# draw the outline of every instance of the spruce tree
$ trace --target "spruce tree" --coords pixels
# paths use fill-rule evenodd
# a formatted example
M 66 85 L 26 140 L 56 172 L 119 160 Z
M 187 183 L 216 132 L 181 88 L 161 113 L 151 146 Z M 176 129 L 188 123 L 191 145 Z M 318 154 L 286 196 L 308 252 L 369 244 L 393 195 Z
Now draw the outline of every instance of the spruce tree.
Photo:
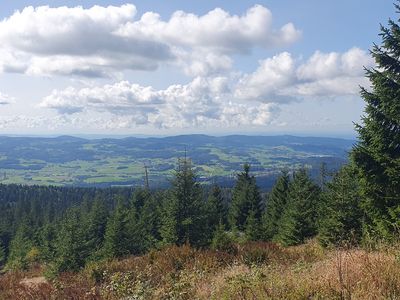
M 229 212 L 229 219 L 230 225 L 232 229 L 237 229 L 241 231 L 245 230 L 245 225 L 250 212 L 253 212 L 256 219 L 259 220 L 261 216 L 261 195 L 257 186 L 255 177 L 249 175 L 250 168 L 250 164 L 245 164 L 243 172 L 238 175 L 236 184 L 233 191 L 232 201 Z
M 7 264 L 9 268 L 14 269 L 24 269 L 29 266 L 28 255 L 29 251 L 33 248 L 34 244 L 33 232 L 32 227 L 29 221 L 25 217 L 19 226 L 13 238 L 10 243 L 10 247 L 8 259 Z
M 265 210 L 262 219 L 263 227 L 263 231 L 262 235 L 265 240 L 272 240 L 278 232 L 281 218 L 287 202 L 290 180 L 289 174 L 287 170 L 283 170 L 281 176 L 277 180 L 271 191 L 267 196 Z
M 124 231 L 125 235 L 125 246 L 128 253 L 137 255 L 141 252 L 142 244 L 140 233 L 139 220 L 138 212 L 134 203 L 131 203 L 126 212 L 126 219 Z
M 359 186 L 354 169 L 351 165 L 343 166 L 339 172 L 334 175 L 332 181 L 326 184 L 326 188 L 321 197 L 323 205 L 318 226 L 318 240 L 324 245 L 335 245 L 352 244 L 356 243 L 360 240 L 363 214 L 359 205 L 360 203 Z
M 167 199 L 164 204 L 163 218 L 160 233 L 163 239 L 163 244 L 169 244 L 173 243 L 181 245 L 187 242 L 195 246 L 200 246 L 207 243 L 207 232 L 204 232 L 204 225 L 205 221 L 204 206 L 202 191 L 189 160 L 185 158 L 184 160 L 180 160 L 178 168 L 172 181 L 172 186 Z
M 244 231 L 246 240 L 251 241 L 255 241 L 260 239 L 261 234 L 260 230 L 261 228 L 260 224 L 260 220 L 256 217 L 256 213 L 254 210 L 250 210 L 248 215 L 246 219 L 246 222 L 244 227 Z
M 57 235 L 56 233 L 55 224 L 51 223 L 45 223 L 39 230 L 38 238 L 39 242 L 39 247 L 40 253 L 42 260 L 48 262 L 54 259 L 56 252 L 56 247 L 55 243 Z
M 103 200 L 99 198 L 96 198 L 93 203 L 89 211 L 85 220 L 85 224 L 86 246 L 88 255 L 90 258 L 88 259 L 95 259 L 99 257 L 101 250 L 103 246 L 108 214 L 107 208 Z
M 225 205 L 224 200 L 221 189 L 218 185 L 213 185 L 213 186 L 207 200 L 207 204 L 206 206 L 207 210 L 206 214 L 207 214 L 208 227 L 211 231 L 215 230 L 219 223 L 221 222 L 226 225 L 227 214 Z
M 317 208 L 319 197 L 319 188 L 310 178 L 305 169 L 301 169 L 294 173 L 292 182 L 289 189 L 288 200 L 285 210 L 281 219 L 279 228 L 276 240 L 285 245 L 294 245 L 299 244 L 305 241 L 305 239 L 312 237 L 316 234 L 317 224 Z
M 211 248 L 215 250 L 225 251 L 229 252 L 233 251 L 234 247 L 233 239 L 232 238 L 229 234 L 229 233 L 225 231 L 225 227 L 223 223 L 219 222 L 213 234 L 213 237 L 211 243 Z
M 85 244 L 85 238 L 84 229 L 82 225 L 83 221 L 81 217 L 79 209 L 77 207 L 73 207 L 68 209 L 60 225 L 55 245 L 56 251 L 56 258 L 54 267 L 56 272 L 71 271 L 76 271 L 84 266 L 87 255 Z
M 106 227 L 105 234 L 103 252 L 104 256 L 110 258 L 119 257 L 128 254 L 127 235 L 126 229 L 127 219 L 127 211 L 122 199 L 120 197 L 117 201 L 116 208 L 108 219 Z
M 140 252 L 144 253 L 149 250 L 155 248 L 159 240 L 161 239 L 159 234 L 160 220 L 160 214 L 159 212 L 160 208 L 157 201 L 155 197 L 147 191 L 147 195 L 144 201 L 144 203 L 139 215 L 137 233 L 139 237 L 140 243 Z
M 366 74 L 371 84 L 371 89 L 361 88 L 361 95 L 366 103 L 365 112 L 361 124 L 355 125 L 358 132 L 359 141 L 352 151 L 351 157 L 357 168 L 362 196 L 362 206 L 368 218 L 368 226 L 369 232 L 380 237 L 390 238 L 398 229 L 400 213 L 400 92 L 400 26 L 395 21 L 389 20 L 388 28 L 381 26 L 381 34 L 382 42 L 380 46 L 374 45 L 371 52 L 376 64 L 375 68 L 367 69 Z M 400 6 L 396 3 L 397 12 L 400 12 Z

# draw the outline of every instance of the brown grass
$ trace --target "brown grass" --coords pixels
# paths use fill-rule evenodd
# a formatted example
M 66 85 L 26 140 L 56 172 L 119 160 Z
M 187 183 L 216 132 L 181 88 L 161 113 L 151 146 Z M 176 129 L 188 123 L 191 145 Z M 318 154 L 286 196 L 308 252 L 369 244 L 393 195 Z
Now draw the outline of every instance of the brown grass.
M 120 299 L 124 298 L 131 299 L 400 299 L 400 264 L 398 247 L 384 248 L 377 251 L 367 251 L 360 249 L 342 249 L 324 250 L 313 240 L 306 244 L 295 247 L 285 248 L 269 243 L 254 242 L 237 246 L 235 253 L 229 253 L 207 250 L 197 250 L 187 246 L 177 247 L 173 246 L 159 251 L 153 251 L 141 257 L 130 257 L 125 259 L 102 262 L 89 265 L 78 274 L 65 273 L 50 282 L 40 282 L 34 285 L 23 284 L 27 278 L 35 278 L 42 275 L 43 270 L 38 268 L 25 272 L 10 272 L 0 276 L 0 299 Z

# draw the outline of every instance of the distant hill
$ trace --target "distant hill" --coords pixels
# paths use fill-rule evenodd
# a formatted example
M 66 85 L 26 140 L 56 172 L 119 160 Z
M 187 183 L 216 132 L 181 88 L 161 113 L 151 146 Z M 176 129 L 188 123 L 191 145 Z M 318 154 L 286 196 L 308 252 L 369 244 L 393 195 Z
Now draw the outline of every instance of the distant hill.
M 251 164 L 253 174 L 257 176 L 259 185 L 267 189 L 282 168 L 295 169 L 301 166 L 307 166 L 315 174 L 318 170 L 321 162 L 326 162 L 329 168 L 336 169 L 346 162 L 348 152 L 356 141 L 336 138 L 281 136 L 256 136 L 234 135 L 219 137 L 203 135 L 181 135 L 161 138 L 144 138 L 130 137 L 119 139 L 108 138 L 100 139 L 87 139 L 69 136 L 62 136 L 53 138 L 31 137 L 0 137 L 0 183 L 8 183 L 95 186 L 126 185 L 143 185 L 144 164 L 148 166 L 151 186 L 155 188 L 162 187 L 168 184 L 168 180 L 177 163 L 178 157 L 183 157 L 186 149 L 187 155 L 193 162 L 200 180 L 206 182 L 216 182 L 223 185 L 231 185 L 235 174 L 241 170 L 243 164 L 247 162 Z

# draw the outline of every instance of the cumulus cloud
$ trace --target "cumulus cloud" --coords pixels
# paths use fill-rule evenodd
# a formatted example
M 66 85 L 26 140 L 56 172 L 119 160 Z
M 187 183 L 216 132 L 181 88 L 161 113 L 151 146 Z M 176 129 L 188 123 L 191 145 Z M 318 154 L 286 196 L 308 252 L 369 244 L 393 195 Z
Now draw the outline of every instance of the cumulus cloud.
M 109 121 L 109 126 L 124 126 L 147 125 L 159 128 L 181 128 L 194 127 L 256 125 L 266 125 L 274 118 L 273 112 L 278 109 L 272 104 L 259 105 L 258 103 L 243 103 L 231 101 L 232 93 L 229 78 L 223 77 L 215 77 L 209 78 L 197 77 L 189 83 L 184 85 L 172 85 L 163 90 L 155 90 L 150 87 L 145 87 L 123 81 L 112 85 L 105 85 L 100 87 L 76 89 L 71 87 L 60 91 L 55 90 L 41 102 L 40 107 L 52 109 L 63 115 L 78 115 L 94 113 L 101 113 L 114 116 Z
M 305 97 L 329 97 L 355 95 L 359 93 L 359 85 L 368 86 L 368 81 L 364 75 L 364 66 L 369 67 L 373 65 L 373 61 L 366 52 L 358 48 L 353 48 L 343 53 L 323 53 L 317 50 L 307 61 L 303 62 L 299 59 L 294 59 L 291 54 L 285 52 L 259 62 L 259 66 L 255 72 L 243 76 L 236 88 L 235 94 L 238 98 L 252 100 L 256 100 L 266 103 L 285 103 L 298 100 Z
M 373 65 L 367 53 L 357 48 L 353 48 L 344 53 L 322 53 L 318 51 L 307 60 L 295 59 L 289 52 L 284 52 L 259 62 L 259 66 L 254 72 L 237 76 L 216 75 L 212 76 L 197 76 L 190 83 L 171 85 L 165 89 L 160 90 L 123 81 L 102 86 L 77 89 L 72 87 L 61 90 L 55 90 L 41 101 L 40 107 L 56 110 L 60 115 L 78 115 L 94 113 L 101 113 L 115 116 L 115 121 L 109 120 L 107 126 L 125 126 L 148 125 L 159 128 L 182 128 L 234 126 L 262 126 L 272 123 L 280 112 L 280 105 L 306 98 L 323 98 L 354 95 L 358 93 L 359 85 L 364 83 L 363 66 Z
M 12 97 L 6 94 L 4 94 L 0 92 L 0 106 L 2 105 L 6 105 L 14 103 L 15 99 Z
M 167 22 L 163 21 L 160 15 L 152 12 L 148 12 L 143 15 L 139 21 L 127 24 L 120 29 L 119 33 L 125 37 L 140 35 L 153 37 L 156 40 L 160 40 L 177 46 L 196 47 L 205 48 L 209 50 L 213 49 L 218 53 L 229 53 L 248 52 L 255 46 L 260 46 L 268 48 L 290 44 L 298 39 L 302 33 L 291 23 L 286 24 L 280 29 L 276 30 L 272 28 L 272 13 L 266 8 L 260 5 L 256 5 L 251 8 L 242 16 L 232 15 L 222 9 L 217 8 L 202 16 L 198 16 L 194 14 L 181 11 L 175 12 Z
M 135 5 L 127 4 L 119 7 L 111 6 L 105 7 L 97 6 L 87 9 L 80 7 L 69 8 L 65 7 L 52 8 L 47 6 L 37 7 L 26 7 L 0 22 L 0 47 L 6 58 L 11 56 L 11 60 L 2 59 L 0 65 L 3 72 L 23 72 L 42 75 L 53 74 L 75 74 L 85 76 L 103 76 L 112 70 L 135 69 L 155 69 L 159 62 L 172 59 L 173 55 L 168 45 L 164 43 L 141 36 L 121 36 L 115 33 L 122 25 L 132 21 L 136 13 Z
M 137 9 L 132 3 L 119 6 L 96 6 L 86 9 L 82 7 L 62 7 L 52 8 L 48 6 L 35 7 L 27 7 L 0 21 L 0 71 L 26 73 L 33 75 L 76 75 L 88 77 L 101 77 L 108 76 L 113 72 L 127 70 L 153 70 L 163 63 L 177 63 L 190 75 L 198 76 L 229 69 L 232 63 L 229 55 L 237 53 L 248 53 L 255 47 L 270 48 L 290 44 L 299 38 L 300 32 L 291 22 L 278 29 L 272 27 L 272 13 L 266 8 L 257 4 L 241 16 L 232 15 L 221 9 L 217 8 L 201 16 L 177 10 L 167 21 L 162 20 L 160 15 L 153 12 L 146 12 L 141 17 L 136 19 Z
M 290 53 L 285 52 L 270 58 L 269 58 L 259 62 L 259 68 L 253 73 L 244 75 L 240 81 L 236 90 L 236 96 L 245 99 L 255 99 L 262 102 L 287 102 L 292 98 L 286 93 L 286 89 L 292 85 L 296 81 L 295 74 L 295 63 Z
M 296 92 L 301 95 L 308 96 L 329 96 L 354 95 L 359 93 L 359 86 L 369 86 L 368 80 L 365 76 L 364 67 L 371 67 L 374 63 L 370 55 L 364 51 L 358 48 L 352 48 L 344 53 L 330 52 L 332 53 L 322 53 L 318 51 L 311 56 L 307 62 L 299 66 L 297 70 L 297 77 L 299 81 L 296 87 Z

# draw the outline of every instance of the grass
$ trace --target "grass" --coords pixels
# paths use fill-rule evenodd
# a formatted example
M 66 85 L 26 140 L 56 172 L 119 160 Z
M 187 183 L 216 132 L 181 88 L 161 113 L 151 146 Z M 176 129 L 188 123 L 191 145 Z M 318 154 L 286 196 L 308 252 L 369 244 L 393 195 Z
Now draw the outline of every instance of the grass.
M 400 299 L 400 265 L 398 248 L 394 247 L 371 251 L 356 248 L 352 249 L 323 249 L 313 240 L 304 245 L 286 248 L 270 243 L 254 242 L 236 246 L 230 253 L 208 250 L 197 250 L 187 246 L 178 247 L 174 246 L 152 252 L 140 257 L 128 257 L 124 259 L 93 263 L 77 274 L 65 273 L 54 279 L 42 282 L 43 270 L 37 266 L 26 272 L 10 272 L 0 276 L 0 299 L 223 299 Z M 26 284 L 26 282 L 39 282 L 35 284 Z

